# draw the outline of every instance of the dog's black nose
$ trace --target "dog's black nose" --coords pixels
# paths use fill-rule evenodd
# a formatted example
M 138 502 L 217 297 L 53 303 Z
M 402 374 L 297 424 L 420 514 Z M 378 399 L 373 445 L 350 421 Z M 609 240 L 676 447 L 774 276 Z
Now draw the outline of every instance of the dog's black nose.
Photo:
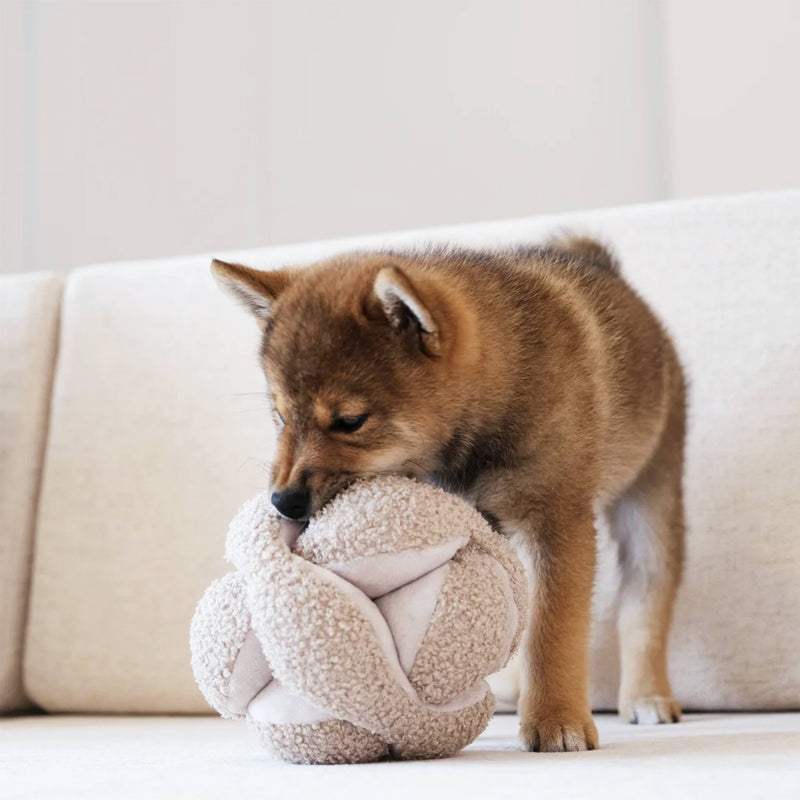
M 290 487 L 281 491 L 274 492 L 271 496 L 271 501 L 280 514 L 290 519 L 300 519 L 306 516 L 308 512 L 310 501 L 310 492 L 304 488 L 299 489 Z

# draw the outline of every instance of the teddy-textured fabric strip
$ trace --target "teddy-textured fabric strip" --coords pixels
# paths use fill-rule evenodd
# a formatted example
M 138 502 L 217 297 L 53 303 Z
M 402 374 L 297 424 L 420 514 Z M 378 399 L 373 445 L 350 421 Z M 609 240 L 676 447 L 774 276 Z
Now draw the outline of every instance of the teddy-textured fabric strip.
M 512 655 L 518 649 L 527 619 L 530 599 L 529 595 L 530 589 L 524 569 L 521 562 L 504 539 L 499 536 L 487 524 L 483 526 L 475 526 L 471 533 L 473 545 L 489 555 L 493 560 L 503 571 L 509 581 L 515 607 L 521 624 L 516 625 L 509 647 L 509 651 Z
M 230 686 L 232 674 L 244 643 L 251 629 L 250 613 L 246 603 L 246 586 L 244 574 L 238 572 L 231 572 L 210 584 L 198 605 L 190 625 L 190 642 L 192 670 L 209 704 L 222 716 L 228 718 L 241 718 L 245 713 L 245 708 L 234 709 L 230 702 Z M 268 670 L 262 686 L 270 679 Z
M 479 681 L 495 671 L 498 658 L 505 664 L 509 654 L 509 646 L 518 626 L 514 618 L 514 630 L 509 633 L 509 608 L 513 603 L 508 581 L 503 582 L 495 570 L 494 562 L 484 557 L 477 545 L 471 543 L 454 556 L 424 638 L 408 678 L 425 702 L 439 704 L 452 699 L 465 679 L 471 683 Z M 474 601 L 479 596 L 480 604 Z
M 358 480 L 326 505 L 316 517 L 310 521 L 297 545 L 297 553 L 317 564 L 336 562 L 342 563 L 380 553 L 396 553 L 406 550 L 420 550 L 449 542 L 458 537 L 470 537 L 480 525 L 482 518 L 460 499 L 428 484 L 408 478 L 385 477 Z M 347 530 L 348 536 L 332 537 L 330 531 Z
M 270 753 L 283 760 L 295 763 L 314 764 L 342 764 L 376 760 L 389 755 L 389 746 L 378 736 L 342 720 L 331 720 L 326 722 L 294 725 L 290 727 L 253 721 L 249 723 Z

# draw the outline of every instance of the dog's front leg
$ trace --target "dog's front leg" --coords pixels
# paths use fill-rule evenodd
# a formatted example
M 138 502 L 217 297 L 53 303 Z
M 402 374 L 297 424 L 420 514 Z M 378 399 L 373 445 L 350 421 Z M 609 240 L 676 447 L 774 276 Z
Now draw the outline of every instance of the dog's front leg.
M 522 648 L 520 712 L 522 742 L 527 749 L 541 752 L 575 751 L 597 748 L 598 737 L 589 702 L 589 638 L 592 592 L 595 564 L 595 533 L 591 505 L 562 502 L 535 514 L 516 526 L 515 542 L 528 570 L 531 590 L 531 615 Z

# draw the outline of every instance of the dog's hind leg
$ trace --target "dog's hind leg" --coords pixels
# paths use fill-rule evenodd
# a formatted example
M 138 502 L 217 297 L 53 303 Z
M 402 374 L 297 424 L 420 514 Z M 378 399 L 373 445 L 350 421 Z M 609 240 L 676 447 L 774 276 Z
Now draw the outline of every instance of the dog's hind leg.
M 682 491 L 683 449 L 685 422 L 684 399 L 682 393 L 673 397 L 663 434 L 653 456 L 634 482 L 607 510 L 612 535 L 618 542 L 621 573 L 618 620 L 621 666 L 618 707 L 620 716 L 631 723 L 661 723 L 678 722 L 681 709 L 673 698 L 667 673 L 667 647 L 674 602 L 681 575 L 684 545 L 684 515 Z

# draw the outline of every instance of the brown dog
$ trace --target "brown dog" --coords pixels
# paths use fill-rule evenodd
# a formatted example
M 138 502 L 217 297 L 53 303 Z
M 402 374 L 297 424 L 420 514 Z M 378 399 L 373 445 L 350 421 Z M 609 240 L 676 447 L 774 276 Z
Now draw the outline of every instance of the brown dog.
M 622 673 L 618 709 L 628 721 L 676 722 L 681 712 L 672 697 L 666 669 L 666 646 L 683 554 L 682 466 L 685 419 L 684 379 L 675 350 L 656 318 L 620 276 L 615 262 L 605 249 L 589 239 L 574 238 L 503 253 L 436 249 L 425 252 L 354 253 L 302 268 L 265 272 L 215 260 L 213 274 L 255 313 L 263 331 L 262 358 L 281 432 L 272 474 L 274 504 L 283 515 L 303 520 L 356 476 L 386 472 L 412 474 L 468 498 L 516 546 L 530 574 L 533 611 L 522 653 L 521 734 L 526 748 L 543 751 L 581 750 L 598 746 L 588 698 L 590 605 L 595 565 L 595 512 L 606 513 L 619 547 L 622 576 L 619 619 Z

